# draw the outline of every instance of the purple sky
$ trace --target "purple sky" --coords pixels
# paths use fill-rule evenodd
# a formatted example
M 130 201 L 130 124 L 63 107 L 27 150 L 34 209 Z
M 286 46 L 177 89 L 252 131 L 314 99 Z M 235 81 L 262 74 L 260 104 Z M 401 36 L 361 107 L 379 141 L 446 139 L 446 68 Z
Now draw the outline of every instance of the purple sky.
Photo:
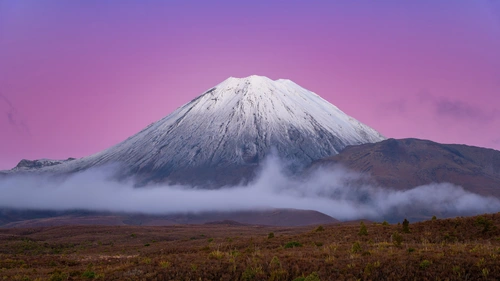
M 243 77 L 254 74 L 267 76 L 273 79 L 287 78 L 318 94 L 352 116 L 378 130 L 387 137 L 414 137 L 449 143 L 461 143 L 500 149 L 500 1 L 260 1 L 56 1 L 0 0 L 0 169 L 12 168 L 21 159 L 82 157 L 99 151 L 120 142 L 230 76 Z

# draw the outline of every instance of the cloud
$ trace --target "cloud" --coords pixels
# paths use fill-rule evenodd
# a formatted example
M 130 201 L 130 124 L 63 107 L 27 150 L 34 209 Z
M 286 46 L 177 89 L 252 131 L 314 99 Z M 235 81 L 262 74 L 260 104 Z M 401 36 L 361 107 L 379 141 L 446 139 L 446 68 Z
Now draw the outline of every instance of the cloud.
M 14 127 L 21 133 L 25 134 L 26 135 L 31 135 L 30 130 L 26 123 L 21 118 L 13 104 L 6 96 L 1 93 L 0 94 L 0 101 L 3 101 L 3 104 L 7 106 L 6 112 L 5 113 L 9 124 Z
M 456 98 L 435 95 L 425 88 L 413 95 L 408 95 L 391 100 L 381 101 L 374 112 L 377 118 L 384 117 L 391 120 L 391 122 L 405 128 L 408 126 L 408 121 L 414 125 L 413 133 L 415 133 L 415 126 L 419 127 L 420 132 L 427 131 L 429 132 L 438 128 L 442 130 L 446 130 L 453 134 L 457 135 L 464 130 L 470 131 L 471 127 L 477 132 L 480 127 L 484 136 L 490 133 L 490 127 L 495 123 L 500 122 L 500 110 L 488 108 L 484 105 L 479 105 Z M 415 118 L 426 120 L 426 125 L 423 125 L 423 121 L 415 122 Z M 481 138 L 479 134 L 476 138 Z
M 408 111 L 407 105 L 409 102 L 409 100 L 404 98 L 400 98 L 395 100 L 384 102 L 381 103 L 380 108 L 383 111 L 381 112 L 385 112 L 390 111 L 388 112 L 392 113 L 402 114 Z
M 422 104 L 429 104 L 436 115 L 440 117 L 450 117 L 457 119 L 467 120 L 481 122 L 490 122 L 494 120 L 498 117 L 498 111 L 494 110 L 486 110 L 480 107 L 463 101 L 458 99 L 453 99 L 446 97 L 435 96 L 426 90 L 423 90 L 417 94 L 417 100 Z
M 33 210 L 84 210 L 159 214 L 180 213 L 192 213 L 210 211 L 228 211 L 276 208 L 287 208 L 316 210 L 341 220 L 350 220 L 364 218 L 381 220 L 410 215 L 417 210 L 425 210 L 430 215 L 450 216 L 455 215 L 467 215 L 500 211 L 500 200 L 473 194 L 451 184 L 436 184 L 418 187 L 405 191 L 399 191 L 368 185 L 365 176 L 347 170 L 339 166 L 332 169 L 319 169 L 302 178 L 291 178 L 283 173 L 283 165 L 277 158 L 271 157 L 266 161 L 258 178 L 247 186 L 228 187 L 216 190 L 196 189 L 188 186 L 162 185 L 134 188 L 133 182 L 121 183 L 110 180 L 111 169 L 95 169 L 82 172 L 65 179 L 55 180 L 51 177 L 38 175 L 22 175 L 7 177 L 0 181 L 0 208 L 28 209 Z
M 486 112 L 480 108 L 458 100 L 452 100 L 445 98 L 440 98 L 434 101 L 437 114 L 443 116 L 450 116 L 456 118 L 475 120 L 485 122 L 493 121 L 496 117 L 496 112 L 492 111 Z

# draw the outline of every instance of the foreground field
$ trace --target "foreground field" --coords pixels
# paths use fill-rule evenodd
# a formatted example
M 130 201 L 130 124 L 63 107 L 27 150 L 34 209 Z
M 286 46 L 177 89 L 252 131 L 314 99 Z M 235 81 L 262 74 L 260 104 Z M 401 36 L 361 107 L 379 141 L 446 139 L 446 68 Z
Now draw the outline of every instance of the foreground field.
M 500 280 L 500 213 L 475 217 L 435 220 L 418 223 L 410 223 L 408 227 L 367 222 L 362 225 L 358 222 L 310 227 L 283 228 L 239 225 L 228 222 L 205 225 L 155 227 L 111 226 L 80 226 L 10 229 L 0 229 L 0 280 L 245 280 L 478 280 Z

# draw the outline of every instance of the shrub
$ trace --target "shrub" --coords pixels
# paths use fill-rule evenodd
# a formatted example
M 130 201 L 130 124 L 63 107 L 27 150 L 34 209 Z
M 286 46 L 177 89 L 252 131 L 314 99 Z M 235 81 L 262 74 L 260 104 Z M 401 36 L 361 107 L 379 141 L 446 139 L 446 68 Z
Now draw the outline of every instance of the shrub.
M 396 231 L 396 233 L 395 231 L 391 237 L 393 244 L 397 247 L 401 247 L 403 240 L 403 238 L 401 234 L 398 234 L 400 233 Z
M 254 280 L 256 276 L 256 273 L 252 268 L 248 267 L 242 274 L 241 280 Z
M 314 245 L 318 247 L 320 247 L 324 245 L 324 243 L 322 242 L 314 242 Z
M 323 226 L 322 225 L 318 226 L 315 230 L 317 232 L 321 232 L 325 230 Z
M 438 219 L 437 218 L 435 215 L 434 215 L 431 220 L 433 221 Z
M 270 267 L 275 268 L 280 268 L 281 266 L 281 262 L 280 262 L 278 257 L 276 256 L 274 256 L 271 261 L 270 263 Z
M 317 273 L 315 272 L 312 273 L 303 280 L 305 281 L 320 281 L 320 279 Z
M 224 257 L 224 253 L 218 250 L 214 250 L 216 251 L 212 251 L 209 255 L 209 258 L 218 259 L 222 259 Z
M 403 233 L 410 233 L 409 225 L 409 221 L 405 218 L 402 225 L 403 225 Z
M 353 253 L 357 253 L 362 251 L 362 248 L 360 242 L 357 242 L 353 243 L 353 244 L 351 248 L 351 252 Z
M 63 272 L 57 271 L 55 271 L 51 276 L 49 279 L 49 281 L 60 281 L 67 280 L 69 278 L 69 274 Z
M 198 268 L 199 267 L 195 264 L 190 264 L 191 271 L 196 272 Z
M 268 239 L 274 238 L 275 236 L 273 232 L 270 232 L 268 235 Z
M 172 264 L 168 261 L 162 261 L 159 263 L 162 268 L 169 268 L 171 265 Z
M 383 226 L 387 226 L 390 224 L 388 222 L 384 220 L 382 224 Z
M 284 247 L 285 249 L 297 247 L 302 247 L 302 244 L 298 242 L 294 241 L 290 241 L 292 242 L 288 242 L 287 245 L 286 243 Z
M 425 269 L 429 267 L 432 263 L 431 261 L 427 260 L 423 260 L 420 264 L 420 268 Z
M 262 269 L 262 267 L 258 266 L 256 267 L 247 267 L 245 271 L 242 274 L 241 280 L 261 280 L 264 273 Z
M 493 229 L 493 225 L 494 226 L 492 221 L 482 216 L 480 216 L 476 218 L 476 224 L 482 227 L 482 232 L 485 233 Z
M 89 270 L 85 271 L 82 275 L 82 277 L 89 279 L 93 279 L 96 278 L 96 273 L 94 271 Z
M 368 234 L 368 232 L 366 227 L 363 221 L 362 223 L 361 221 L 360 225 L 360 229 L 358 233 L 358 235 L 363 236 L 369 235 Z

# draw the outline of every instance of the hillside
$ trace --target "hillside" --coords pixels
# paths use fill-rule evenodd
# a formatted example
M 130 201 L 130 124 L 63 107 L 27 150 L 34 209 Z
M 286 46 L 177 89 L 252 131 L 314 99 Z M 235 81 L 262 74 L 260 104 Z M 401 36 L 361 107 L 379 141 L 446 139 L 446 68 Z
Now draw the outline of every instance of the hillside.
M 340 164 L 352 170 L 367 174 L 378 184 L 384 187 L 395 188 L 401 190 L 405 190 L 432 183 L 441 183 L 446 182 L 461 186 L 466 190 L 478 194 L 500 198 L 500 151 L 484 148 L 453 144 L 442 144 L 426 140 L 412 139 L 390 139 L 377 143 L 346 147 L 340 154 L 314 162 L 312 167 L 329 166 Z

